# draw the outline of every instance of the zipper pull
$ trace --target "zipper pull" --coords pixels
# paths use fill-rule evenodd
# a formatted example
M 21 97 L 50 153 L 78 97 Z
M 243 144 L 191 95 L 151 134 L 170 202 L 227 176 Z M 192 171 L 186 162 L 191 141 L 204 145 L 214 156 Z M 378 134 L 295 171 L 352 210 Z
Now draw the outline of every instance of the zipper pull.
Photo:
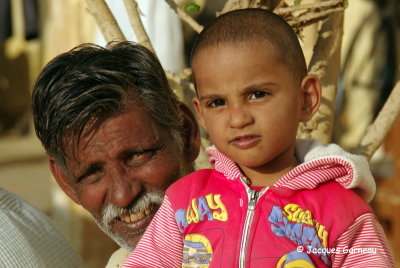
M 250 190 L 250 198 L 248 206 L 248 209 L 252 211 L 255 209 L 256 203 L 258 196 L 258 192 L 255 190 Z
M 252 185 L 251 184 L 251 181 L 246 177 L 242 175 L 241 174 L 240 178 L 243 183 L 248 186 Z

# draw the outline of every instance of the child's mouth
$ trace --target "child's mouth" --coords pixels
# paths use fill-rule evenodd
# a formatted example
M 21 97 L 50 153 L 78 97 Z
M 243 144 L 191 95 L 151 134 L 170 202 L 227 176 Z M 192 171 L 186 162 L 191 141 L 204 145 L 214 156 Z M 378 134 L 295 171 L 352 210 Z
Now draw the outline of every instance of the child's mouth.
M 257 135 L 245 135 L 241 136 L 238 136 L 230 140 L 229 143 L 236 147 L 240 149 L 247 149 L 253 147 L 259 143 L 261 139 L 261 137 Z

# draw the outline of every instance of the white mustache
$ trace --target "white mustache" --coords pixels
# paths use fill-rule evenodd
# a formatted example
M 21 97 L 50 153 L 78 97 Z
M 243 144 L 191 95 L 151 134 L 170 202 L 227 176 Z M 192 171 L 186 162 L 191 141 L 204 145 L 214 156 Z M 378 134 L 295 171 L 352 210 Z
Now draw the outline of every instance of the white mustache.
M 135 214 L 139 212 L 144 211 L 151 206 L 158 206 L 162 203 L 164 196 L 164 192 L 148 192 L 139 198 L 141 199 L 136 201 L 131 205 L 129 207 L 123 208 L 118 207 L 112 204 L 108 204 L 104 209 L 102 215 L 102 222 L 103 226 L 108 226 L 110 222 L 117 218 L 121 218 L 124 215 L 131 214 Z

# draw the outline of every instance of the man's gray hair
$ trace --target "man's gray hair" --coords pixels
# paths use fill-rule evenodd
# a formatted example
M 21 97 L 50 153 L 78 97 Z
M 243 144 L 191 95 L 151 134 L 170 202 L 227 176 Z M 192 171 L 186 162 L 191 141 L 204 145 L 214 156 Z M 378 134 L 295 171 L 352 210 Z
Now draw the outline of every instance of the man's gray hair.
M 157 124 L 166 130 L 174 141 L 176 141 L 182 150 L 183 144 L 182 130 L 183 118 L 179 108 L 179 104 L 169 85 L 163 69 L 157 58 L 148 50 L 141 45 L 131 42 L 117 42 L 108 44 L 106 48 L 92 44 L 84 44 L 56 57 L 45 66 L 37 80 L 33 90 L 32 99 L 32 107 L 35 130 L 49 156 L 53 157 L 61 167 L 66 168 L 66 158 L 70 156 L 68 151 L 71 141 L 78 143 L 82 136 L 94 131 L 106 120 L 125 111 L 131 104 L 143 106 L 147 110 Z

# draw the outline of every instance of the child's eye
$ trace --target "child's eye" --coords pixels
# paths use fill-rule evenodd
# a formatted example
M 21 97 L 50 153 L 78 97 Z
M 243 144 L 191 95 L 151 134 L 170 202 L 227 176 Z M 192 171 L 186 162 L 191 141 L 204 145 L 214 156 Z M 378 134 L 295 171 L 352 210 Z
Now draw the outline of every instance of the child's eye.
M 256 99 L 266 97 L 264 96 L 268 95 L 268 93 L 264 91 L 255 91 L 250 94 L 250 99 Z
M 207 105 L 209 107 L 217 107 L 225 105 L 225 101 L 220 99 L 216 100 L 214 100 L 209 102 Z

